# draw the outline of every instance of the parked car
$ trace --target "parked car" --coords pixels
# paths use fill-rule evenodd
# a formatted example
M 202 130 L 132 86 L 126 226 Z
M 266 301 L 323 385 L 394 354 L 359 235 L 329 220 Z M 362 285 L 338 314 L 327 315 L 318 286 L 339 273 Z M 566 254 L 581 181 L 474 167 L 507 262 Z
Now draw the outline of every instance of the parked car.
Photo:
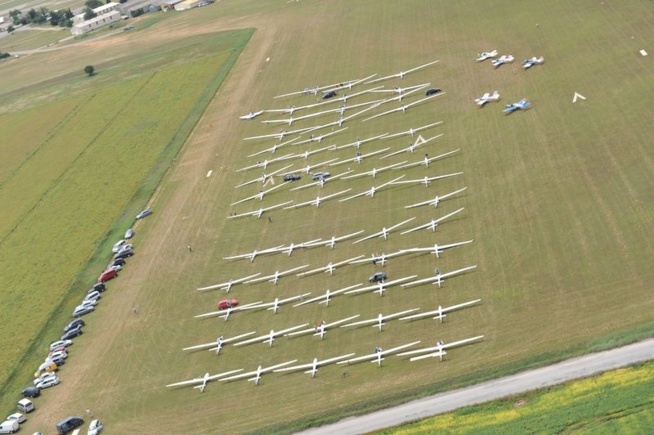
M 296 181 L 301 179 L 301 176 L 297 174 L 287 174 L 283 176 L 283 180 L 286 182 L 291 181 Z
M 322 96 L 323 101 L 324 100 L 331 99 L 337 95 L 337 92 L 335 91 L 330 91 L 326 93 Z
M 57 370 L 58 368 L 57 364 L 51 361 L 47 361 L 43 363 L 42 363 L 34 374 L 34 378 L 36 378 L 40 377 L 43 373 L 48 372 L 53 372 Z
M 94 311 L 95 307 L 90 305 L 81 305 L 76 307 L 73 313 L 73 317 L 79 317 Z
M 127 241 L 123 239 L 117 242 L 113 245 L 112 250 L 113 253 L 117 253 L 126 243 L 127 245 Z
M 71 345 L 73 343 L 72 340 L 66 340 L 62 339 L 51 343 L 48 350 L 52 351 L 58 348 L 63 347 L 67 347 Z
M 370 283 L 384 282 L 387 278 L 387 276 L 385 272 L 378 272 L 368 278 Z
M 0 434 L 12 434 L 16 432 L 20 429 L 20 426 L 18 422 L 14 420 L 8 420 L 1 423 L 0 424 Z
M 97 283 L 91 288 L 93 289 L 88 290 L 87 293 L 94 291 L 103 292 L 106 290 L 106 285 L 103 283 Z
M 27 420 L 25 415 L 17 412 L 10 415 L 6 418 L 7 421 L 12 420 L 16 421 L 20 424 L 24 423 Z
M 103 427 L 102 423 L 98 420 L 96 419 L 91 421 L 87 434 L 88 435 L 96 435 L 100 433 L 102 431 Z
M 61 358 L 66 359 L 68 356 L 67 352 L 62 350 L 58 350 L 60 351 L 55 351 L 50 353 L 46 359 L 46 361 L 51 360 L 49 361 L 54 361 L 57 359 Z
M 228 309 L 228 308 L 237 306 L 239 303 L 239 301 L 235 299 L 223 299 L 225 300 L 220 300 L 218 303 L 218 309 Z
M 60 382 L 59 378 L 56 376 L 54 377 L 45 379 L 44 381 L 40 382 L 36 385 L 36 387 L 42 390 L 43 389 L 51 387 L 59 384 Z
M 125 259 L 134 255 L 134 252 L 132 251 L 127 251 L 122 253 L 114 255 L 114 260 L 123 259 Z
M 439 88 L 430 88 L 426 90 L 425 93 L 426 96 L 434 95 L 443 91 Z
M 65 333 L 76 328 L 85 326 L 85 324 L 84 320 L 80 319 L 73 319 L 64 329 L 64 333 Z M 65 341 L 70 342 L 66 345 L 68 346 L 72 344 L 72 340 L 67 340 Z M 52 344 L 51 346 L 51 351 L 52 349 Z
M 53 363 L 59 367 L 65 364 L 65 357 L 64 357 L 61 355 L 56 355 L 51 358 L 50 357 L 46 358 L 45 362 L 51 362 Z
M 101 297 L 101 296 L 100 292 L 95 291 L 93 292 L 87 293 L 87 294 L 84 299 L 84 301 L 91 300 L 96 301 L 100 299 Z
M 57 374 L 53 372 L 47 372 L 45 373 L 44 373 L 40 376 L 38 378 L 34 379 L 34 385 L 36 385 L 43 381 L 44 381 L 50 378 L 57 377 Z
M 95 307 L 97 305 L 98 301 L 99 300 L 93 300 L 85 299 L 77 306 L 91 306 Z
M 112 269 L 108 269 L 103 272 L 99 276 L 97 281 L 103 283 L 114 278 L 118 276 L 118 274 L 116 270 Z
M 78 327 L 71 329 L 63 334 L 61 338 L 66 340 L 71 341 L 71 339 L 77 337 L 83 333 L 82 329 L 80 324 Z
M 124 239 L 131 239 L 134 235 L 135 233 L 133 229 L 131 228 L 125 231 Z
M 17 409 L 22 413 L 29 413 L 35 410 L 35 407 L 31 400 L 27 398 L 23 398 L 17 402 Z M 34 387 L 30 387 L 28 388 L 38 390 L 38 394 L 34 396 L 30 396 L 35 397 L 39 395 L 40 394 L 40 390 L 38 388 Z
M 321 179 L 325 179 L 329 177 L 330 177 L 331 174 L 328 172 L 317 172 L 312 175 L 312 180 L 317 181 Z
M 133 245 L 131 244 L 124 244 L 113 254 L 120 254 L 127 251 L 133 251 Z
M 126 260 L 123 258 L 113 260 L 110 264 L 110 266 L 119 265 L 119 266 L 123 266 L 126 264 Z
M 24 389 L 23 389 L 21 393 L 25 398 L 32 398 L 37 397 L 39 396 L 41 392 L 39 388 L 35 387 L 28 387 Z
M 115 271 L 120 272 L 122 269 L 122 265 L 114 265 L 113 262 L 109 264 L 106 269 L 108 270 L 110 269 L 117 270 Z
M 136 215 L 136 219 L 139 220 L 144 218 L 152 214 L 152 212 L 149 207 L 148 207 Z
M 57 423 L 56 426 L 57 433 L 60 435 L 64 435 L 83 425 L 85 421 L 80 417 L 71 416 Z

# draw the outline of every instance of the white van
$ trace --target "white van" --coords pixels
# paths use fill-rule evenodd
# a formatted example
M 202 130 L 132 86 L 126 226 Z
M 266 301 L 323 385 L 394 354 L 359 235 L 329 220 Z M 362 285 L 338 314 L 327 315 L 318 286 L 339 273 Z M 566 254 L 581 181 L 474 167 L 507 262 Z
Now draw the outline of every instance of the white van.
M 12 434 L 18 431 L 20 427 L 18 422 L 15 420 L 7 420 L 0 424 L 0 434 Z
M 23 413 L 28 413 L 35 410 L 35 408 L 33 404 L 30 400 L 25 398 L 18 401 L 17 406 L 18 410 L 22 412 Z

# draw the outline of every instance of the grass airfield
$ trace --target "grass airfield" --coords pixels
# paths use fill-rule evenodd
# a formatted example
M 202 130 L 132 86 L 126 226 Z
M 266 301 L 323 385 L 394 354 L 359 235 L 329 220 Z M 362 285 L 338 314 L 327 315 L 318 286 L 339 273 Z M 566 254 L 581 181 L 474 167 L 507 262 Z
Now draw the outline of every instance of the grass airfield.
M 515 3 L 443 2 L 267 2 L 225 2 L 174 16 L 141 32 L 78 45 L 73 58 L 108 58 L 119 71 L 122 59 L 130 60 L 130 37 L 154 47 L 213 31 L 255 26 L 257 30 L 153 197 L 154 214 L 137 227 L 136 255 L 89 319 L 88 333 L 78 340 L 62 373 L 62 384 L 40 398 L 26 430 L 47 429 L 65 415 L 83 414 L 88 407 L 116 433 L 198 432 L 243 432 L 306 419 L 346 414 L 451 385 L 540 363 L 631 336 L 651 335 L 651 282 L 652 170 L 650 107 L 643 94 L 652 80 L 650 59 L 637 54 L 652 37 L 651 10 L 644 1 L 624 6 L 591 2 Z M 444 120 L 432 133 L 445 135 L 417 154 L 363 162 L 356 171 L 460 148 L 460 153 L 426 168 L 407 169 L 407 179 L 458 171 L 465 174 L 424 187 L 394 187 L 371 198 L 270 213 L 271 218 L 226 220 L 230 212 L 254 209 L 258 204 L 228 205 L 258 191 L 258 187 L 234 189 L 234 185 L 258 176 L 258 171 L 233 172 L 256 161 L 246 156 L 274 144 L 275 140 L 247 143 L 243 137 L 276 132 L 278 128 L 237 119 L 248 111 L 312 103 L 312 96 L 274 100 L 274 96 L 308 87 L 379 74 L 391 74 L 438 59 L 440 63 L 384 85 L 412 85 L 429 81 L 447 94 L 408 111 L 353 125 L 324 146 Z M 196 293 L 195 288 L 259 272 L 271 273 L 304 264 L 317 267 L 355 255 L 471 239 L 474 244 L 448 251 L 437 261 L 429 256 L 392 258 L 385 268 L 391 279 L 410 274 L 429 275 L 437 265 L 443 272 L 476 263 L 477 271 L 446 281 L 444 288 L 389 289 L 383 299 L 371 294 L 336 297 L 329 307 L 283 307 L 275 317 L 268 312 L 236 313 L 229 321 L 192 319 L 194 315 L 213 310 L 222 292 Z M 484 342 L 449 352 L 446 363 L 388 358 L 381 369 L 369 363 L 321 368 L 315 380 L 301 373 L 265 375 L 257 388 L 244 381 L 209 384 L 202 395 L 192 388 L 168 390 L 163 385 L 211 373 L 296 359 L 300 362 L 352 352 L 360 354 L 417 340 L 424 345 L 483 334 Z M 217 357 L 208 352 L 184 353 L 180 348 L 254 330 L 260 332 L 361 313 L 361 318 L 417 307 L 426 310 L 479 298 L 483 304 L 450 315 L 442 326 L 425 320 L 407 324 L 392 320 L 381 334 L 371 327 L 328 332 L 325 340 L 279 338 L 271 349 L 262 344 L 226 349 Z M 415 225 L 462 207 L 466 210 L 433 233 L 427 231 L 354 245 L 340 243 L 333 251 L 323 248 L 228 263 L 222 257 L 273 246 L 366 229 L 366 234 L 416 215 Z M 283 277 L 277 285 L 236 286 L 229 295 L 246 303 L 338 288 L 364 281 L 376 268 L 364 264 L 309 278 Z M 44 95 L 35 71 L 31 70 L 3 88 L 18 106 L 31 81 Z M 406 211 L 403 206 L 466 186 L 466 193 L 437 207 Z M 517 63 L 496 68 L 473 60 L 477 52 L 494 49 L 515 55 Z M 392 178 L 385 172 L 372 181 L 366 178 L 325 186 L 325 194 L 352 187 L 352 194 Z M 262 201 L 266 206 L 287 200 L 306 201 L 318 194 L 312 188 L 293 193 L 281 188 Z M 503 116 L 502 105 L 526 97 L 535 105 L 530 111 Z M 498 88 L 504 100 L 479 110 L 471 100 Z M 80 74 L 61 59 L 50 58 L 53 74 Z M 547 63 L 522 72 L 520 60 L 543 54 Z M 382 145 L 399 149 L 409 144 L 399 139 Z M 310 158 L 309 163 L 330 158 L 323 152 Z M 575 91 L 588 99 L 572 104 Z M 343 150 L 334 156 L 353 157 L 353 150 Z M 18 62 L 5 65 L 17 76 Z M 382 147 L 374 142 L 362 153 Z M 38 61 L 32 55 L 21 68 Z

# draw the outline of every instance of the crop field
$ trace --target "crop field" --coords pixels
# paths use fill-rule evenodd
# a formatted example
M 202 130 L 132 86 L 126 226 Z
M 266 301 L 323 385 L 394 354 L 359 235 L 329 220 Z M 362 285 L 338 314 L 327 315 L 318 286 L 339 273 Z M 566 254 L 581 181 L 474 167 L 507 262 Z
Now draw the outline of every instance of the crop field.
M 654 363 L 650 362 L 642 365 L 608 372 L 601 375 L 573 382 L 541 391 L 535 391 L 523 396 L 508 398 L 442 415 L 395 429 L 379 432 L 389 434 L 468 433 L 637 433 L 647 432 L 654 422 L 653 396 L 654 380 Z
M 589 2 L 448 2 L 404 1 L 259 2 L 226 1 L 170 17 L 138 33 L 79 43 L 71 55 L 83 65 L 106 57 L 107 76 L 131 78 L 133 87 L 151 77 L 159 93 L 127 92 L 136 106 L 149 94 L 159 108 L 178 98 L 189 104 L 199 95 L 192 77 L 194 57 L 180 58 L 180 40 L 198 41 L 219 30 L 257 29 L 152 198 L 153 215 L 137 225 L 136 255 L 100 303 L 62 372 L 62 384 L 39 400 L 27 429 L 48 428 L 64 415 L 85 415 L 88 408 L 116 433 L 287 432 L 422 395 L 653 334 L 651 310 L 653 199 L 652 108 L 644 97 L 654 76 L 650 58 L 638 54 L 653 38 L 651 7 L 644 0 L 622 5 Z M 249 122 L 237 119 L 251 110 L 295 108 L 319 102 L 315 95 L 275 96 L 319 85 L 336 84 L 374 74 L 391 75 L 439 60 L 405 76 L 339 90 L 338 97 L 383 85 L 385 90 L 429 83 L 445 92 L 418 105 L 364 122 L 366 118 L 401 106 L 387 102 L 342 124 L 303 134 L 298 141 L 334 132 L 319 143 L 286 144 L 274 153 L 262 152 L 296 137 L 243 139 L 337 121 L 336 112 L 287 124 L 260 124 L 290 116 L 268 112 Z M 303 373 L 266 373 L 257 387 L 244 380 L 209 383 L 203 393 L 190 387 L 166 388 L 166 384 L 237 369 L 248 371 L 297 359 L 296 364 L 353 353 L 360 355 L 417 341 L 424 347 L 483 334 L 481 342 L 449 350 L 444 362 L 387 356 L 382 364 L 328 365 L 313 378 Z M 448 314 L 445 320 L 388 321 L 381 332 L 369 326 L 330 329 L 325 337 L 278 337 L 273 344 L 227 345 L 218 356 L 208 351 L 184 352 L 182 348 L 250 332 L 262 335 L 270 331 L 359 315 L 359 320 L 416 308 L 426 311 L 477 299 L 482 303 Z M 367 285 L 368 276 L 383 269 L 390 279 L 433 276 L 436 266 L 444 273 L 475 264 L 477 269 L 445 280 L 443 286 L 389 287 L 382 297 L 373 293 L 335 296 L 330 304 L 284 305 L 276 315 L 264 309 L 233 313 L 227 322 L 219 318 L 195 319 L 198 314 L 214 311 L 220 298 L 237 298 L 241 304 L 311 293 L 307 298 L 355 284 Z M 383 265 L 350 265 L 306 277 L 284 276 L 277 283 L 239 284 L 229 291 L 197 292 L 196 288 L 255 274 L 267 275 L 306 265 L 304 271 L 361 255 L 470 240 L 474 242 L 435 255 L 401 255 Z M 278 175 L 266 183 L 234 187 L 261 176 L 262 168 L 239 170 L 264 160 L 351 143 L 385 133 L 391 134 L 442 121 L 419 134 L 426 139 L 441 135 L 411 152 L 378 159 L 415 143 L 417 135 L 371 141 L 358 148 L 325 149 L 310 156 L 274 162 L 264 169 L 269 173 L 289 165 L 302 179 L 275 189 L 263 198 L 230 205 L 283 182 Z M 18 83 L 0 83 L 13 108 L 27 106 L 27 89 L 56 96 L 69 87 L 71 68 L 53 56 L 51 71 L 62 83 L 49 83 L 29 69 L 35 56 L 8 64 Z M 312 170 L 358 173 L 405 161 L 409 163 L 457 150 L 454 154 L 425 166 L 384 171 L 374 177 L 329 180 L 324 186 L 290 190 L 311 182 L 303 167 L 333 159 L 346 160 L 362 152 L 365 160 L 333 166 L 323 162 Z M 414 217 L 388 237 L 352 244 L 356 237 L 336 245 L 258 256 L 254 261 L 223 259 L 255 250 L 364 231 L 360 238 Z M 122 229 L 115 221 L 130 201 L 128 197 L 97 212 L 88 222 L 99 234 L 85 239 L 87 254 L 65 266 L 80 271 L 95 245 L 107 250 Z M 3 225 L 25 228 L 44 252 L 64 241 L 44 231 L 45 223 L 20 213 L 52 175 L 44 171 Z M 143 112 L 122 103 L 135 123 L 102 134 L 114 146 L 133 129 L 155 134 Z M 121 70 L 165 48 L 174 49 L 149 65 L 175 64 L 157 73 L 132 76 Z M 408 180 L 463 172 L 425 185 L 392 185 L 368 196 L 338 201 L 399 177 Z M 158 156 L 154 151 L 128 163 L 124 152 L 113 150 L 104 175 L 130 164 L 144 171 Z M 318 206 L 271 210 L 257 218 L 229 216 L 293 201 L 292 205 L 346 190 Z M 474 62 L 477 53 L 494 49 L 516 57 L 516 62 L 495 69 L 489 62 Z M 81 186 L 83 195 L 108 178 L 80 170 L 65 186 Z M 70 102 L 48 100 L 42 104 L 72 108 L 89 103 L 90 87 L 70 91 Z M 400 232 L 461 209 L 433 231 Z M 504 116 L 502 106 L 526 97 L 534 108 Z M 465 191 L 434 206 L 406 207 L 465 187 Z M 472 100 L 497 89 L 503 100 L 479 109 Z M 392 97 L 393 93 L 371 93 L 348 98 L 347 105 Z M 542 54 L 546 63 L 523 71 L 521 60 Z M 296 111 L 294 117 L 339 107 L 335 102 Z M 68 114 L 39 121 L 50 127 L 66 122 Z M 423 89 L 402 100 L 406 106 L 425 97 Z M 71 226 L 56 232 L 71 245 Z M 170 135 L 177 126 L 170 120 L 159 125 Z M 129 98 L 107 88 L 105 98 Z M 63 319 L 74 304 L 72 298 L 59 317 Z M 28 379 L 31 366 L 14 379 Z M 62 299 L 70 280 L 59 285 Z M 587 99 L 572 103 L 575 91 Z M 52 198 L 62 202 L 63 186 Z M 68 222 L 81 212 L 69 210 Z M 20 171 L 7 163 L 7 174 Z M 389 147 L 377 156 L 364 155 Z M 74 230 L 76 247 L 83 242 Z

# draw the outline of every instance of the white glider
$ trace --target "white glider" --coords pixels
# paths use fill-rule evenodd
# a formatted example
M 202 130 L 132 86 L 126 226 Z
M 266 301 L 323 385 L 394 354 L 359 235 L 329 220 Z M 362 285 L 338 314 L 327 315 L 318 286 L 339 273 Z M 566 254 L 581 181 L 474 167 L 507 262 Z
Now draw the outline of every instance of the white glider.
M 384 281 L 378 282 L 372 285 L 352 290 L 345 292 L 345 294 L 358 294 L 370 291 L 377 293 L 382 297 L 387 288 L 410 280 L 418 276 L 416 275 L 413 275 L 389 281 Z
M 419 308 L 411 309 L 395 313 L 386 315 L 379 314 L 376 318 L 359 321 L 343 325 L 340 327 L 342 328 L 354 326 L 371 325 L 372 323 L 372 327 L 378 328 L 381 333 L 383 326 L 385 326 L 385 321 L 397 318 L 402 316 L 406 314 L 412 313 L 419 310 Z
M 303 265 L 298 267 L 297 267 L 283 271 L 277 271 L 273 274 L 262 277 L 256 278 L 252 280 L 246 281 L 245 284 L 253 284 L 265 281 L 272 282 L 276 285 L 278 281 L 281 277 L 289 275 L 297 271 L 305 268 L 310 265 Z
M 199 291 L 207 291 L 216 289 L 223 290 L 227 293 L 231 290 L 232 286 L 246 281 L 261 274 L 257 273 L 243 278 L 237 279 L 231 279 L 226 282 L 196 289 Z
M 349 170 L 342 173 L 325 178 L 326 177 L 320 177 L 317 181 L 296 187 L 297 188 L 290 189 L 290 191 L 294 191 L 303 189 L 314 186 L 318 186 L 323 187 L 327 182 L 335 180 L 341 178 L 345 179 L 344 175 L 345 176 L 355 171 Z
M 246 309 L 251 306 L 256 305 L 261 303 L 263 301 L 259 301 L 253 303 L 231 307 L 221 310 L 206 313 L 194 316 L 194 318 L 204 318 L 215 317 L 217 316 L 227 321 L 230 316 L 232 312 L 242 311 Z
M 319 207 L 321 203 L 331 198 L 342 195 L 350 191 L 352 189 L 348 187 L 348 189 L 328 195 L 322 196 L 318 196 L 314 199 L 301 203 L 295 204 L 286 208 L 286 209 L 297 208 L 312 205 Z
M 320 143 L 324 138 L 332 136 L 341 132 L 347 129 L 349 127 L 345 127 L 335 131 L 320 135 L 316 136 L 311 135 L 310 138 L 304 140 L 296 143 L 294 144 L 297 145 L 313 142 L 317 142 Z
M 245 378 L 253 375 L 255 376 L 247 380 L 250 382 L 251 381 L 258 385 L 262 375 L 265 373 L 272 371 L 278 368 L 283 367 L 294 363 L 298 360 L 292 360 L 283 363 L 263 368 L 260 364 L 257 369 L 257 370 L 222 379 L 219 381 L 228 381 Z
M 382 237 L 386 240 L 388 236 L 392 231 L 409 222 L 415 219 L 415 217 L 413 217 L 387 228 L 383 227 L 381 231 L 372 234 L 363 238 L 356 240 L 353 244 L 359 243 L 370 239 L 378 237 Z
M 421 89 L 427 87 L 431 85 L 431 83 L 422 83 L 424 84 L 410 86 L 402 88 L 402 87 L 397 86 L 391 89 L 375 90 L 371 92 L 384 93 L 388 93 L 403 94 L 409 91 L 413 90 L 417 88 Z
M 276 205 L 248 212 L 228 216 L 229 219 L 232 219 L 247 216 L 255 216 L 258 220 L 262 216 L 264 212 L 283 207 L 293 202 L 292 200 L 288 201 Z
M 259 255 L 279 252 L 279 250 L 283 248 L 283 245 L 279 245 L 279 246 L 272 248 L 265 249 L 260 251 L 256 250 L 250 253 L 224 257 L 222 258 L 226 260 L 239 259 L 247 259 L 251 262 Z M 261 273 L 259 273 L 246 278 L 256 277 Z M 238 282 L 244 282 L 248 280 L 244 278 L 245 279 L 238 280 Z M 235 284 L 237 282 L 231 282 L 231 284 Z
M 410 73 L 427 67 L 439 62 L 440 61 L 436 60 L 405 71 L 402 71 L 396 74 L 394 74 L 382 77 L 366 82 L 366 84 L 369 84 L 385 80 L 392 78 L 402 78 L 406 75 Z
M 397 167 L 397 169 L 406 169 L 417 166 L 423 166 L 428 167 L 431 162 L 444 158 L 460 151 L 460 149 L 455 149 L 457 150 L 452 151 L 430 158 L 429 158 L 427 153 L 421 161 L 414 162 Z
M 306 323 L 278 331 L 272 330 L 267 334 L 240 342 L 235 344 L 235 347 L 256 343 L 258 342 L 269 343 L 271 348 L 273 343 L 273 342 L 277 336 L 281 336 L 293 331 L 306 327 L 309 324 Z
M 268 179 L 275 175 L 280 173 L 289 168 L 293 166 L 292 165 L 288 165 L 284 167 L 274 171 L 270 173 L 264 173 L 259 177 L 240 184 L 236 186 L 235 187 L 235 188 L 239 188 L 247 185 L 256 183 L 260 182 L 264 184 L 268 181 Z
M 305 248 L 309 247 L 312 243 L 318 242 L 323 239 L 317 238 L 319 239 L 316 239 L 301 243 L 298 244 L 292 243 L 288 246 L 284 246 L 279 252 L 285 253 L 288 257 L 292 254 L 293 250 L 300 248 Z
M 370 189 L 352 196 L 339 200 L 339 202 L 344 202 L 358 197 L 365 196 L 369 196 L 372 198 L 374 198 L 375 193 L 384 187 L 391 185 L 400 180 L 405 176 L 403 175 L 380 185 L 371 187 Z
M 387 133 L 386 133 L 379 135 L 368 138 L 361 140 L 362 139 L 357 139 L 357 141 L 336 147 L 337 151 L 338 150 L 349 147 L 354 147 L 358 148 L 365 143 L 382 138 L 386 137 Z
M 349 286 L 338 290 L 332 291 L 328 289 L 323 295 L 312 298 L 295 305 L 292 307 L 296 307 L 304 305 L 315 302 L 322 304 L 323 302 L 327 307 L 332 297 L 344 293 L 351 289 L 361 286 L 363 284 L 354 284 L 356 285 Z
M 341 160 L 337 162 L 330 164 L 330 166 L 336 166 L 349 163 L 354 162 L 361 164 L 362 160 L 368 157 L 382 153 L 390 149 L 390 147 L 386 147 L 386 148 L 374 151 L 366 154 L 362 154 L 358 152 L 355 157 L 349 159 Z
M 382 350 L 381 348 L 376 348 L 374 353 L 350 359 L 345 361 L 341 361 L 336 364 L 345 364 L 343 363 L 351 364 L 359 362 L 371 360 L 372 363 L 377 363 L 381 368 L 381 363 L 386 355 L 390 355 L 399 351 L 416 345 L 422 341 L 416 341 L 411 343 L 406 344 L 386 350 Z
M 314 327 L 307 329 L 299 331 L 292 332 L 285 335 L 289 337 L 293 337 L 310 333 L 313 333 L 313 336 L 320 336 L 320 339 L 323 340 L 327 330 L 346 322 L 354 319 L 359 317 L 361 315 L 356 315 L 352 316 L 332 322 L 328 323 L 324 321 L 320 322 L 320 324 Z
M 433 219 L 429 222 L 410 229 L 406 230 L 401 233 L 402 235 L 417 231 L 423 229 L 430 228 L 434 233 L 439 223 L 456 214 L 465 209 L 461 208 L 457 210 L 448 214 L 437 219 Z
M 304 372 L 307 374 L 311 374 L 312 379 L 316 375 L 319 366 L 328 364 L 343 360 L 343 359 L 351 357 L 355 355 L 355 353 L 351 353 L 349 354 L 340 356 L 319 361 L 317 358 L 314 358 L 312 363 L 305 364 L 289 367 L 274 370 L 274 372 L 295 371 L 299 370 L 310 369 L 310 370 Z
M 333 271 L 340 266 L 349 264 L 353 261 L 364 257 L 363 255 L 359 255 L 359 256 L 351 258 L 346 260 L 340 261 L 335 263 L 329 262 L 326 266 L 315 269 L 297 274 L 298 277 L 303 277 L 322 272 L 328 273 L 333 276 Z
M 374 265 L 380 264 L 381 266 L 385 266 L 385 264 L 388 260 L 388 259 L 403 255 L 410 253 L 408 250 L 399 250 L 399 251 L 388 254 L 383 253 L 379 254 L 373 254 L 369 257 L 363 259 L 359 259 L 351 262 L 350 264 L 361 264 L 370 262 Z
M 307 150 L 302 153 L 296 154 L 291 154 L 289 158 L 292 159 L 297 158 L 301 158 L 308 159 L 309 156 L 328 150 L 334 150 L 336 149 L 334 145 L 330 145 L 332 146 L 328 146 L 317 149 L 311 150 Z
M 441 196 L 437 196 L 433 199 L 409 205 L 403 208 L 408 209 L 418 207 L 425 205 L 432 205 L 436 208 L 440 202 L 461 192 L 465 191 L 468 188 L 466 187 L 455 191 Z
M 269 152 L 273 154 L 280 148 L 287 145 L 291 144 L 300 138 L 302 136 L 297 136 L 297 137 L 288 141 L 278 144 L 276 144 L 271 147 L 249 155 L 246 157 L 253 157 Z
M 477 304 L 482 300 L 480 298 L 476 300 L 470 301 L 455 305 L 443 308 L 440 304 L 436 310 L 422 313 L 416 314 L 409 316 L 400 318 L 400 320 L 414 320 L 421 319 L 427 317 L 431 317 L 434 319 L 438 319 L 442 324 L 444 316 L 445 318 L 447 313 Z
M 310 292 L 303 294 L 283 299 L 275 298 L 275 300 L 270 302 L 262 303 L 257 305 L 251 306 L 247 308 L 248 310 L 255 309 L 265 308 L 273 312 L 273 314 L 277 314 L 280 306 L 287 303 L 299 300 L 303 300 L 307 296 L 311 294 Z
M 286 154 L 288 155 L 281 156 L 270 160 L 266 159 L 262 161 L 257 162 L 256 164 L 252 165 L 236 170 L 236 172 L 241 172 L 246 171 L 252 169 L 261 168 L 266 169 L 268 165 L 277 162 L 290 159 L 294 157 L 294 154 Z
M 256 330 L 248 333 L 239 335 L 234 337 L 226 338 L 220 337 L 215 341 L 198 345 L 187 347 L 181 350 L 188 351 L 202 350 L 209 349 L 210 351 L 214 351 L 217 355 L 221 349 L 224 345 L 251 335 L 255 334 Z
M 249 137 L 244 138 L 244 140 L 253 140 L 260 139 L 275 138 L 281 141 L 285 137 L 289 135 L 306 132 L 311 128 L 302 128 L 290 131 L 283 130 L 278 133 Z
M 422 279 L 403 284 L 400 286 L 404 287 L 408 287 L 425 283 L 429 283 L 438 284 L 439 288 L 440 288 L 443 281 L 447 278 L 458 275 L 471 270 L 476 269 L 476 265 L 471 266 L 456 270 L 443 274 L 440 273 L 440 270 L 436 269 L 436 275 L 432 277 Z
M 261 110 L 255 112 L 251 111 L 247 114 L 239 117 L 240 119 L 245 120 L 251 120 L 260 115 L 265 112 L 263 111 L 265 110 Z
M 408 130 L 392 134 L 386 136 L 385 139 L 389 139 L 406 135 L 411 135 L 409 136 L 413 137 L 415 133 L 428 129 L 432 127 L 443 123 L 443 121 L 439 121 L 434 123 L 428 124 L 424 126 L 415 128 L 411 128 Z
M 313 164 L 309 164 L 305 167 L 298 170 L 298 172 L 301 172 L 306 174 L 310 173 L 313 169 L 329 164 L 338 160 L 338 158 L 334 158 L 322 162 Z
M 402 104 L 400 107 L 383 112 L 372 116 L 363 120 L 364 122 L 392 113 L 402 111 L 404 114 L 408 108 L 415 106 L 425 101 L 430 100 L 437 97 L 445 94 L 445 91 L 437 94 L 431 95 L 413 102 L 408 104 Z
M 458 172 L 456 173 L 446 174 L 438 176 L 434 176 L 430 177 L 426 176 L 421 179 L 407 180 L 397 181 L 392 184 L 423 184 L 427 187 L 434 181 L 455 176 L 463 174 L 463 172 Z
M 337 237 L 333 235 L 330 239 L 306 245 L 308 247 L 323 246 L 329 246 L 332 250 L 336 243 L 356 236 L 364 232 L 364 230 L 359 231 L 342 236 Z
M 453 342 L 447 344 L 440 341 L 438 342 L 437 346 L 410 351 L 397 354 L 397 356 L 408 356 L 412 355 L 428 353 L 427 355 L 422 355 L 410 358 L 411 362 L 427 358 L 438 357 L 443 361 L 443 357 L 446 353 L 445 350 L 448 349 L 466 344 L 483 339 L 483 335 L 474 337 Z
M 346 179 L 352 179 L 364 176 L 368 176 L 369 175 L 373 177 L 371 178 L 376 178 L 377 174 L 386 170 L 394 168 L 403 164 L 407 162 L 405 161 L 401 162 L 399 162 L 394 164 L 379 168 L 373 168 L 372 170 L 364 172 L 358 173 L 344 177 L 343 176 L 344 181 Z
M 422 136 L 419 136 L 418 140 L 407 147 L 391 153 L 380 157 L 380 159 L 383 159 L 397 155 L 407 152 L 412 153 L 419 147 L 430 142 L 431 141 L 440 137 L 444 134 L 440 134 L 427 139 L 423 139 Z
M 202 385 L 195 385 L 193 388 L 199 389 L 201 393 L 203 392 L 208 382 L 226 376 L 242 371 L 244 369 L 238 369 L 225 372 L 214 375 L 210 375 L 207 372 L 204 377 L 199 378 L 195 378 L 191 380 L 184 381 L 166 385 L 166 387 L 173 387 L 189 385 L 198 384 Z
M 271 188 L 266 190 L 262 190 L 258 193 L 249 197 L 240 200 L 230 204 L 233 205 L 231 206 L 237 205 L 250 200 L 257 199 L 261 201 L 262 201 L 264 196 L 270 192 L 278 188 L 283 186 L 283 184 L 279 184 Z
M 464 245 L 473 242 L 473 240 L 469 240 L 467 241 L 454 243 L 450 244 L 442 245 L 434 244 L 434 247 L 416 248 L 411 248 L 403 250 L 399 250 L 405 253 L 418 253 L 422 252 L 435 254 L 437 258 L 440 258 L 440 254 L 444 252 L 444 250 Z

